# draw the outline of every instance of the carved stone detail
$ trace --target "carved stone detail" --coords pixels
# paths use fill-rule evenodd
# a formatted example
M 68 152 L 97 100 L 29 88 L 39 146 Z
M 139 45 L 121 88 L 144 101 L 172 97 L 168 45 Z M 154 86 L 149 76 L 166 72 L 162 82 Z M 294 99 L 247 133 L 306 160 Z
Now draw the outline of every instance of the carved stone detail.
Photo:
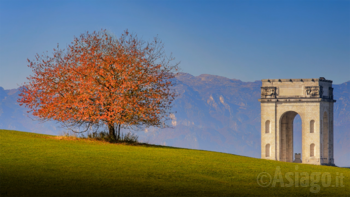
M 275 87 L 261 87 L 261 98 L 276 98 L 277 92 L 277 88 Z
M 323 93 L 323 87 L 321 86 L 307 86 L 305 87 L 306 93 L 306 95 L 310 97 L 322 97 Z

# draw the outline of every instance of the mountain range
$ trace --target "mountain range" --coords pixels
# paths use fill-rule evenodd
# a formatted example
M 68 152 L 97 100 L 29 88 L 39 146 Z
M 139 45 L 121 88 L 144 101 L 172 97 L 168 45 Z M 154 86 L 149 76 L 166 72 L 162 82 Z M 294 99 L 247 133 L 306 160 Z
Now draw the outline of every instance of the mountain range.
M 140 140 L 148 143 L 179 147 L 217 151 L 259 158 L 260 156 L 260 104 L 258 100 L 260 96 L 261 81 L 249 82 L 243 82 L 237 79 L 231 79 L 219 76 L 206 74 L 195 76 L 185 73 L 180 73 L 175 77 L 176 84 L 175 89 L 179 95 L 173 105 L 170 124 L 171 128 L 162 129 L 156 128 L 150 128 L 140 131 L 131 131 L 138 135 Z M 41 123 L 37 121 L 27 113 L 27 109 L 18 105 L 17 101 L 19 92 L 18 89 L 6 90 L 0 87 L 0 129 L 6 129 L 19 130 L 46 134 L 57 135 L 63 134 L 64 130 L 58 127 L 58 124 L 51 122 Z M 334 90 L 334 99 L 338 101 L 334 105 L 334 129 L 335 163 L 339 166 L 350 166 L 350 81 L 340 84 L 333 84 Z M 295 152 L 300 152 L 301 146 L 301 119 L 297 117 L 294 121 Z

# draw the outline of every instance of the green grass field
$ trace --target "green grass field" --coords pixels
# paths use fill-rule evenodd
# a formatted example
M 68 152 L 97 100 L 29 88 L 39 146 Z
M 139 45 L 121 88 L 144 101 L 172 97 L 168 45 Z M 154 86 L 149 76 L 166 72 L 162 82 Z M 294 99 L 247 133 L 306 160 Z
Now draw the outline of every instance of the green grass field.
M 229 154 L 215 152 L 156 146 L 115 144 L 84 139 L 62 139 L 52 136 L 5 130 L 0 130 L 0 196 L 253 196 L 314 196 L 318 195 L 333 196 L 350 196 L 350 169 L 344 168 L 298 164 L 264 160 Z M 260 173 L 270 174 L 272 182 L 268 187 L 263 187 L 258 184 L 257 178 Z M 268 175 L 263 179 L 259 179 L 265 183 L 269 183 Z M 299 174 L 299 178 L 295 178 L 296 174 Z

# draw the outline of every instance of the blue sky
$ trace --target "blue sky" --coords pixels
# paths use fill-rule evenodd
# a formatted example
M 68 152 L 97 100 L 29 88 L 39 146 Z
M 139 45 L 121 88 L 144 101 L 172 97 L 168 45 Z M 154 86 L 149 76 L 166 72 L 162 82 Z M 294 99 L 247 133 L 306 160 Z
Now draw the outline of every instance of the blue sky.
M 350 80 L 350 1 L 295 0 L 291 1 L 282 0 L 236 1 L 172 1 L 168 0 L 160 1 L 86 1 L 6 1 L 0 0 L 0 85 L 6 89 L 16 88 L 23 83 L 32 72 L 27 66 L 26 58 L 33 59 L 36 53 L 51 52 L 59 43 L 61 47 L 65 47 L 77 36 L 87 31 L 106 29 L 118 36 L 126 29 L 136 34 L 146 40 L 150 40 L 157 35 L 164 42 L 167 53 L 172 52 L 174 57 L 181 62 L 180 66 L 183 71 L 196 76 L 202 74 L 211 74 L 234 78 L 244 81 L 252 81 L 269 78 L 306 78 L 325 77 L 333 80 L 336 85 Z

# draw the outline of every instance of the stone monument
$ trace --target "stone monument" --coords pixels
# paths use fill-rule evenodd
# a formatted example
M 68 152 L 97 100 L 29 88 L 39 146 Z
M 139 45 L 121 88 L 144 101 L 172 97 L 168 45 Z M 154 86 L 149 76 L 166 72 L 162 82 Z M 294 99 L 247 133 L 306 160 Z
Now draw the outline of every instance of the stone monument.
M 333 106 L 336 101 L 333 98 L 333 94 L 332 81 L 321 77 L 318 79 L 267 79 L 262 80 L 261 95 L 261 99 L 258 100 L 261 102 L 261 158 L 266 159 L 289 162 L 293 162 L 293 120 L 298 113 L 302 121 L 302 163 L 320 165 L 334 165 L 333 132 Z

